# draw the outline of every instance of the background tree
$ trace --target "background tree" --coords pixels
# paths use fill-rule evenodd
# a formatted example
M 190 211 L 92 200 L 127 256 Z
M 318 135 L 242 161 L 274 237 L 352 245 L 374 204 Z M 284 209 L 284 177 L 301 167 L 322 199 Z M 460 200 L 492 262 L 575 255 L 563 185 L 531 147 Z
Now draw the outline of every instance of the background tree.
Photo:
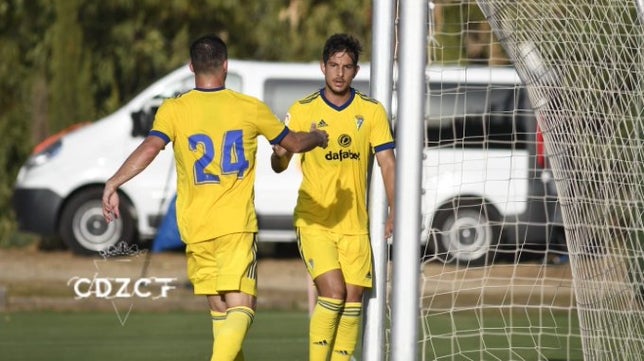
M 47 41 L 46 30 L 51 20 L 51 14 L 44 9 L 43 0 L 26 1 L 4 1 L 0 6 L 0 89 L 0 170 L 0 231 L 0 245 L 12 243 L 16 240 L 15 225 L 10 202 L 13 184 L 19 168 L 27 157 L 32 147 L 32 129 L 46 127 L 41 111 L 45 111 L 42 100 L 46 98 L 45 71 Z
M 51 28 L 52 39 L 51 60 L 50 106 L 49 129 L 55 132 L 60 130 L 71 124 L 91 119 L 94 115 L 94 102 L 91 93 L 91 69 L 87 60 L 92 55 L 84 52 L 83 41 L 83 31 L 77 19 L 80 0 L 57 0 L 53 2 L 56 19 Z

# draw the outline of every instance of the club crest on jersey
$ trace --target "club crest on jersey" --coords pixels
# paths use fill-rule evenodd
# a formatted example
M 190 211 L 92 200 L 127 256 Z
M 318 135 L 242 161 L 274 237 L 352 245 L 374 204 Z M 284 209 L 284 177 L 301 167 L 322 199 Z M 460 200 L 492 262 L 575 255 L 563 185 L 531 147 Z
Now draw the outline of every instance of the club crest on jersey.
M 364 121 L 364 117 L 360 115 L 356 115 L 355 117 L 355 121 L 357 129 L 360 130 L 361 127 Z
M 323 120 L 325 119 L 320 119 L 320 122 L 319 120 L 316 126 L 318 128 L 326 127 L 329 125 Z

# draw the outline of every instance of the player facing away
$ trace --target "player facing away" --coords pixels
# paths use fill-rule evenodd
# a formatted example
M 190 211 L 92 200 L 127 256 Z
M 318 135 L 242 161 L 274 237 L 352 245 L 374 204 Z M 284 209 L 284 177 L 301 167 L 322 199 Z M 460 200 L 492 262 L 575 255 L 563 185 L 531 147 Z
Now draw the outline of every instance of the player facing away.
M 163 103 L 156 114 L 152 129 L 144 140 L 106 183 L 102 200 L 104 217 L 109 222 L 119 217 L 119 202 L 118 187 L 145 169 L 168 143 L 172 142 L 177 172 L 177 221 L 182 240 L 186 243 L 187 273 L 197 295 L 206 295 L 209 304 L 212 321 L 213 341 L 212 360 L 222 361 L 243 360 L 242 344 L 254 318 L 256 301 L 256 234 L 258 229 L 253 196 L 255 173 L 257 139 L 260 135 L 292 152 L 304 152 L 314 148 L 327 146 L 328 136 L 324 130 L 310 129 L 303 132 L 292 132 L 279 120 L 263 102 L 225 88 L 227 68 L 227 46 L 218 36 L 206 35 L 194 41 L 190 49 L 190 69 L 195 73 L 195 88 Z
M 308 129 L 313 122 L 319 128 L 327 131 L 330 141 L 327 149 L 315 149 L 300 157 L 303 177 L 294 214 L 300 253 L 315 284 L 318 296 L 310 319 L 309 361 L 350 360 L 358 340 L 363 291 L 372 286 L 372 259 L 368 229 L 367 199 L 367 180 L 370 157 L 373 153 L 380 167 L 389 204 L 389 215 L 386 220 L 385 237 L 390 237 L 393 229 L 395 167 L 394 142 L 385 109 L 379 102 L 355 90 L 351 84 L 359 69 L 358 60 L 362 45 L 354 38 L 345 34 L 336 34 L 327 39 L 322 55 L 321 68 L 325 78 L 325 87 L 297 102 L 289 109 L 286 122 L 289 128 L 295 130 Z M 270 162 L 274 171 L 280 172 L 288 167 L 292 153 L 280 146 L 274 146 Z

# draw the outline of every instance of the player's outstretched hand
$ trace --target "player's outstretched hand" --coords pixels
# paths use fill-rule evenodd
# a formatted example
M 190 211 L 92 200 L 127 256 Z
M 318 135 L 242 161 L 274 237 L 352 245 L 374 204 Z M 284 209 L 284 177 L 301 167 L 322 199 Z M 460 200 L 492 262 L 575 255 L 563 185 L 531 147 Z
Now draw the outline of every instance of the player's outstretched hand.
M 320 141 L 319 146 L 322 148 L 326 148 L 328 145 L 328 138 L 329 140 L 328 134 L 326 131 L 318 129 L 315 123 L 313 123 L 312 122 L 310 131 L 316 134 L 320 139 Z
M 117 192 L 113 189 L 106 187 L 103 194 L 102 201 L 103 215 L 107 223 L 117 219 L 120 217 L 119 206 L 119 197 Z

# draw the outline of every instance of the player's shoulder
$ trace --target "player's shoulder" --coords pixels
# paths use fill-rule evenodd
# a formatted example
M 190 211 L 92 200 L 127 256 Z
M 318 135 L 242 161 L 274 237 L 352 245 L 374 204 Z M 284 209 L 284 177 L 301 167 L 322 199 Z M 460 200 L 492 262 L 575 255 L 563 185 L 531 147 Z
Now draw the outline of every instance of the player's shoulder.
M 182 100 L 183 99 L 189 98 L 191 93 L 195 90 L 194 89 L 190 89 L 178 93 L 163 100 L 163 104 L 169 105 L 170 104 L 176 104 Z
M 198 90 L 193 88 L 194 89 L 189 89 L 178 93 L 164 100 L 164 103 L 173 104 L 181 104 L 185 101 L 188 101 L 195 98 L 195 97 L 199 96 L 199 92 Z
M 240 102 L 253 103 L 251 104 L 263 103 L 261 100 L 253 96 L 241 93 L 237 91 L 230 89 L 226 88 L 224 91 L 228 93 L 233 99 Z
M 363 102 L 367 104 L 380 105 L 380 102 L 377 100 L 367 95 L 356 89 L 355 92 L 356 99 Z
M 241 93 L 237 91 L 230 89 L 224 89 L 228 97 L 227 104 L 232 107 L 247 109 L 255 109 L 264 108 L 268 109 L 268 105 L 263 101 L 253 96 Z
M 194 91 L 194 89 L 190 89 L 178 93 L 173 97 L 169 98 L 172 99 L 179 99 Z
M 309 94 L 303 98 L 299 99 L 295 104 L 303 105 L 310 104 L 316 100 L 321 98 L 321 90 L 319 89 L 314 92 Z

